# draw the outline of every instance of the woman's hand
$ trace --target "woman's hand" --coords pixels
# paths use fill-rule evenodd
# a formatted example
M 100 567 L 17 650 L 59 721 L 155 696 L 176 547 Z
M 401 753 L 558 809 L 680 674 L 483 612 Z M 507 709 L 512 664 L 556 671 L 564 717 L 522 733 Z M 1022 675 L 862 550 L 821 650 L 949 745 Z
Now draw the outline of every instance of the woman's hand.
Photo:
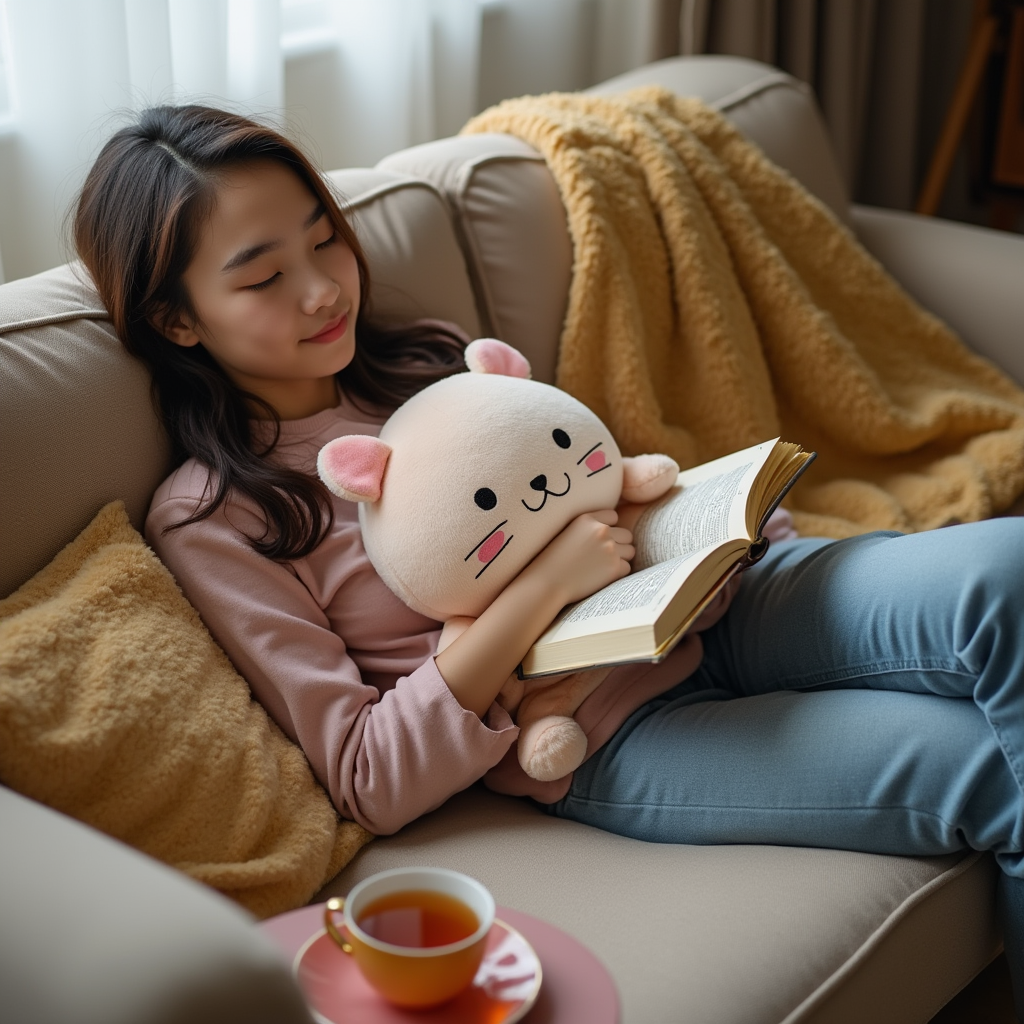
M 631 532 L 616 526 L 617 514 L 610 510 L 581 515 L 568 524 L 459 636 L 436 655 L 435 662 L 441 675 L 460 705 L 482 717 L 525 653 L 564 605 L 587 596 L 628 573 L 634 552 Z
M 560 593 L 563 605 L 582 599 L 629 573 L 631 560 L 635 553 L 631 531 L 617 526 L 618 512 L 609 509 L 580 515 L 570 522 L 543 550 L 523 572 L 539 574 L 553 590 Z

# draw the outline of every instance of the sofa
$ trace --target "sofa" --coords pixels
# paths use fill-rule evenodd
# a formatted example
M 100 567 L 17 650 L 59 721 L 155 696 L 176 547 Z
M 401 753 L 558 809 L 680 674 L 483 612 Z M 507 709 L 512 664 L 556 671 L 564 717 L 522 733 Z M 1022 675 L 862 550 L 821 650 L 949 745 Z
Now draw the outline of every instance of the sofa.
M 547 816 L 536 806 L 474 786 L 396 834 L 369 842 L 313 901 L 341 894 L 375 871 L 413 863 L 455 868 L 481 879 L 500 904 L 541 917 L 581 940 L 605 963 L 618 989 L 624 1024 L 789 1024 L 817 1022 L 926 1022 L 1000 952 L 1001 941 L 995 914 L 993 860 L 978 853 L 922 859 L 776 847 L 687 847 L 641 843 Z M 0 786 L 0 1020 L 28 1024 L 306 1023 L 311 1019 L 285 960 L 250 916 L 225 898 L 91 828 Z M 374 168 L 332 172 L 368 253 L 378 310 L 391 316 L 429 316 L 458 322 L 471 336 L 499 336 L 528 355 L 536 378 L 552 381 L 571 270 L 571 247 L 557 190 L 539 154 L 511 136 L 485 135 L 445 139 L 391 155 Z M 152 409 L 145 372 L 122 352 L 96 294 L 68 265 L 0 287 L 0 523 L 0 596 L 8 595 L 52 559 L 111 500 L 121 498 L 140 529 L 152 492 L 170 469 L 168 447 Z M 833 210 L 913 296 L 952 325 L 970 345 L 1024 383 L 1024 238 L 850 203 L 818 110 L 807 87 L 773 68 L 740 58 L 697 57 L 665 60 L 611 80 L 594 91 L 616 92 L 651 82 L 710 102 Z

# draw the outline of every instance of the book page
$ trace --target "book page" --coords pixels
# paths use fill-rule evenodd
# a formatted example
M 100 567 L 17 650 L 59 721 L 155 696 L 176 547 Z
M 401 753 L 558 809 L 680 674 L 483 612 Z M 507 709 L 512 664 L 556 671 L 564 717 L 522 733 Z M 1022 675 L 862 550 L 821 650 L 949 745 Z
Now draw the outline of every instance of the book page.
M 593 595 L 566 608 L 538 640 L 536 646 L 573 637 L 599 633 L 604 629 L 620 629 L 649 624 L 672 597 L 682 582 L 700 562 L 705 552 L 685 557 L 681 557 L 622 578 Z
M 685 487 L 677 487 L 645 509 L 636 523 L 634 534 L 637 552 L 632 565 L 636 571 L 719 544 L 735 535 L 733 510 L 737 496 L 746 494 L 743 483 L 753 464 L 749 462 L 740 464 L 721 475 L 711 477 Z
M 683 559 L 681 557 L 629 575 L 605 587 L 592 596 L 573 605 L 562 620 L 562 625 L 570 625 L 610 615 L 620 616 L 631 611 L 657 608 L 657 600 L 668 580 L 674 575 Z
M 637 553 L 633 561 L 634 571 L 674 557 L 717 546 L 730 539 L 755 540 L 748 535 L 747 506 L 751 491 L 778 443 L 776 438 L 681 472 L 676 485 L 666 495 L 647 506 L 636 521 L 633 530 Z

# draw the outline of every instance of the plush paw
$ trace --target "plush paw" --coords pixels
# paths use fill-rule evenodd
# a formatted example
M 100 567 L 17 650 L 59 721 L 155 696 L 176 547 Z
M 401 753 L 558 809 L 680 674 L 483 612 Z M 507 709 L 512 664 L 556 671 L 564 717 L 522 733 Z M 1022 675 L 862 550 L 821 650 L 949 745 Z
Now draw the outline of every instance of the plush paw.
M 670 456 L 659 454 L 649 454 L 623 458 L 623 477 L 622 500 L 631 503 L 642 504 L 654 500 L 664 494 L 675 484 L 679 471 L 678 465 Z
M 518 743 L 518 753 L 521 766 L 530 777 L 542 781 L 552 781 L 563 777 L 576 769 L 586 757 L 587 739 L 581 727 L 571 718 L 563 716 L 546 716 L 522 729 Z

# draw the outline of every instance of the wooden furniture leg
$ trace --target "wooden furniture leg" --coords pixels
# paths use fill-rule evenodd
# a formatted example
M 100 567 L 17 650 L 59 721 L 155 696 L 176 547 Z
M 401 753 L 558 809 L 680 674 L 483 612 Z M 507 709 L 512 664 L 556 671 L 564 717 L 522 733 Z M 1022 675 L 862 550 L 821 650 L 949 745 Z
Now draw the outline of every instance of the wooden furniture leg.
M 1024 5 L 1013 9 L 1000 114 L 1000 120 L 992 176 L 996 184 L 1024 189 Z
M 980 87 L 999 24 L 998 19 L 987 13 L 975 26 L 966 59 L 960 75 L 915 209 L 918 214 L 935 215 L 971 109 Z

